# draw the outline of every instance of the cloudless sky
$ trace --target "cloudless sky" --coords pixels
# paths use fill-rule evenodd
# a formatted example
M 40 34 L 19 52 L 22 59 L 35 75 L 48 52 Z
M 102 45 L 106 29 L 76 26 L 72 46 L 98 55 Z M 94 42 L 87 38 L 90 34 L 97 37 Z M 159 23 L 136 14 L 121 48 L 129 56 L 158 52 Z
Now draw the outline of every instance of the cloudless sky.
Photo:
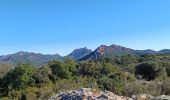
M 166 49 L 170 49 L 170 0 L 0 0 L 0 55 L 18 52 L 19 51 L 25 51 L 42 53 L 47 54 L 57 54 L 65 55 L 69 53 L 76 48 L 85 47 L 89 48 L 93 50 L 99 46 L 103 44 L 107 45 L 116 44 L 120 45 L 134 49 L 151 49 L 158 50 L 166 48 Z

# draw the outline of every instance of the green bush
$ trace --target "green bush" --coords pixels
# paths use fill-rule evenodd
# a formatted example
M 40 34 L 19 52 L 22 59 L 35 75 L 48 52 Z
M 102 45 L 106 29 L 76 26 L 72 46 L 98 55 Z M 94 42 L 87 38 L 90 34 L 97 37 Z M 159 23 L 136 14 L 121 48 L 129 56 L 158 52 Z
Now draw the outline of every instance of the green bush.
M 3 93 L 3 95 L 9 95 L 7 94 L 11 91 L 17 90 L 21 90 L 20 89 L 24 91 L 27 87 L 28 86 L 32 85 L 33 83 L 34 85 L 33 73 L 34 75 L 35 70 L 33 66 L 29 64 L 19 64 L 18 67 L 17 67 L 13 70 L 12 70 L 5 76 L 4 77 L 2 81 L 1 86 Z
M 158 63 L 150 62 L 148 63 L 144 63 L 140 64 L 137 66 L 136 67 L 135 75 L 137 76 L 140 75 L 142 76 L 142 78 L 148 81 L 153 80 L 156 78 L 157 73 L 159 69 L 158 65 L 156 64 Z
M 71 78 L 72 73 L 70 72 L 69 71 L 69 66 L 68 68 L 64 62 L 53 60 L 55 61 L 50 61 L 48 64 L 51 69 L 53 76 L 53 81 L 57 80 L 58 79 L 66 79 Z
M 92 61 L 83 61 L 79 63 L 78 68 L 78 73 L 81 75 L 91 77 L 99 77 L 100 76 L 100 72 L 102 68 L 101 64 L 97 62 L 98 63 L 96 63 Z
M 50 78 L 52 77 L 52 72 L 50 68 L 48 67 L 50 66 L 45 65 L 44 66 L 40 67 L 42 68 L 36 69 L 36 71 L 33 76 L 34 80 L 35 78 L 35 83 L 39 86 L 45 85 L 46 84 L 50 82 Z
M 109 77 L 105 76 L 101 77 L 98 81 L 99 88 L 103 89 L 104 91 L 105 89 L 113 92 L 119 94 L 121 94 L 123 85 L 123 81 L 121 80 L 119 76 L 114 75 Z

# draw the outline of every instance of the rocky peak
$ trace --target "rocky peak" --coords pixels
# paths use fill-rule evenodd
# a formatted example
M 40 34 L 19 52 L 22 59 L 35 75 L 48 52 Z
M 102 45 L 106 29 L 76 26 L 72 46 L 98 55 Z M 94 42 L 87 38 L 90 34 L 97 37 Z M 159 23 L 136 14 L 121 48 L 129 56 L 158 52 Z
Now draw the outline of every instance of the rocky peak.
M 102 45 L 95 50 L 97 54 L 98 53 L 100 56 L 104 55 L 104 53 L 107 47 L 106 45 Z
M 109 46 L 103 45 L 99 46 L 96 50 L 88 55 L 81 59 L 79 60 L 94 59 L 98 59 L 106 57 L 118 56 L 123 55 L 129 54 L 133 54 L 133 50 L 128 48 L 127 48 L 117 45 L 114 44 Z
M 70 54 L 65 57 L 69 57 L 75 60 L 77 60 L 81 59 L 81 58 L 86 56 L 92 52 L 92 50 L 87 48 L 88 47 L 83 47 L 85 48 L 81 48 L 73 50 Z

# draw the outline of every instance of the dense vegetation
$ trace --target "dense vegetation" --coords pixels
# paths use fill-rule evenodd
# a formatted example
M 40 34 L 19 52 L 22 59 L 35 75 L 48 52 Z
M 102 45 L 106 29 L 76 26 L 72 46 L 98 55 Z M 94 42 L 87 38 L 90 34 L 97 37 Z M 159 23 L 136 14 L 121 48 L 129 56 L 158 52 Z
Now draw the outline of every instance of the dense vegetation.
M 66 58 L 62 61 L 55 60 L 51 61 L 39 68 L 30 64 L 19 64 L 13 68 L 13 65 L 1 64 L 0 67 L 0 96 L 3 100 L 8 99 L 30 100 L 43 99 L 47 99 L 52 95 L 56 93 L 61 91 L 73 89 L 77 89 L 83 87 L 87 87 L 105 90 L 109 90 L 117 94 L 122 95 L 130 96 L 134 94 L 147 93 L 145 94 L 158 95 L 163 94 L 170 95 L 170 55 L 165 54 L 163 55 L 152 55 L 134 56 L 128 55 L 102 59 L 77 62 L 71 59 Z

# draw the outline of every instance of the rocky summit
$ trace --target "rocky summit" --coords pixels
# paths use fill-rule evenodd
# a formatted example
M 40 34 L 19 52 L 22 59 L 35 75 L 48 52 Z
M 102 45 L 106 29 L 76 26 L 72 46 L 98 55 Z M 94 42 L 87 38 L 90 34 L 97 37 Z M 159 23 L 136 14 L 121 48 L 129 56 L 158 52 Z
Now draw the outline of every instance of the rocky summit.
M 112 92 L 108 91 L 99 91 L 94 89 L 88 88 L 82 88 L 78 90 L 73 90 L 65 92 L 62 92 L 56 95 L 51 97 L 49 100 L 170 100 L 170 96 L 161 95 L 161 96 L 156 97 L 149 95 L 145 94 L 133 95 L 132 97 L 120 96 L 117 95 Z

